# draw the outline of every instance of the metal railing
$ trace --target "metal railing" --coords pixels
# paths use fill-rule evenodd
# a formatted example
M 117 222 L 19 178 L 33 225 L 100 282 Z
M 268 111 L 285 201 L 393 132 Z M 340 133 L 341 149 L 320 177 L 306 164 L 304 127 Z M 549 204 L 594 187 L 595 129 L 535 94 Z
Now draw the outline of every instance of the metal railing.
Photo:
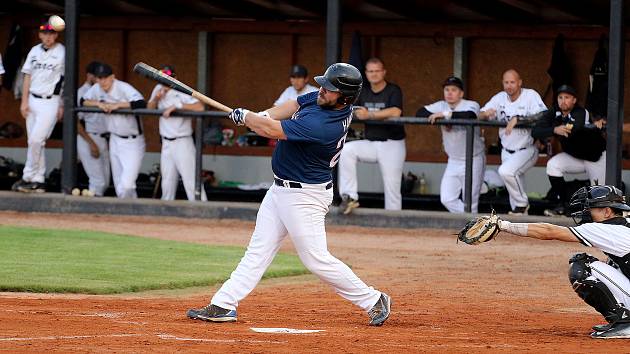
M 473 160 L 474 130 L 475 126 L 505 127 L 508 123 L 497 121 L 490 121 L 471 119 L 451 119 L 447 120 L 441 119 L 431 124 L 428 118 L 418 117 L 397 117 L 381 121 L 369 120 L 365 121 L 355 120 L 351 123 L 387 124 L 396 123 L 414 125 L 439 125 L 462 126 L 466 128 L 465 182 L 464 197 L 465 211 L 470 213 L 472 201 L 472 178 Z M 212 111 L 204 111 L 200 112 L 181 110 L 177 110 L 171 113 L 171 116 L 192 117 L 196 120 L 195 131 L 196 161 L 195 170 L 195 200 L 201 200 L 201 181 L 203 138 L 203 119 L 211 119 L 226 118 L 228 114 L 224 112 Z M 152 109 L 117 109 L 110 114 L 122 114 L 148 116 L 161 116 L 164 110 Z M 75 107 L 74 112 L 103 113 L 101 109 L 94 107 Z M 520 123 L 515 126 L 518 128 L 531 128 L 531 122 L 527 123 Z

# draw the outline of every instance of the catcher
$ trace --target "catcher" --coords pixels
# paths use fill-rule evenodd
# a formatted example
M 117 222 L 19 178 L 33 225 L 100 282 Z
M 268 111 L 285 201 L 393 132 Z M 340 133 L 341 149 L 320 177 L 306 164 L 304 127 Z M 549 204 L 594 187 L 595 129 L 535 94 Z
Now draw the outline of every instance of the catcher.
M 588 247 L 598 248 L 610 258 L 605 263 L 586 253 L 575 254 L 569 261 L 569 279 L 575 292 L 588 304 L 602 314 L 608 323 L 603 325 L 593 326 L 592 338 L 608 339 L 613 338 L 630 338 L 630 222 L 623 216 L 623 212 L 630 210 L 621 191 L 615 187 L 595 185 L 581 188 L 571 196 L 569 207 L 577 227 L 562 227 L 547 223 L 514 223 L 502 220 L 496 215 L 481 217 L 468 223 L 458 235 L 458 239 L 469 244 L 478 244 L 493 239 L 496 234 L 501 231 L 515 235 L 545 240 L 558 240 L 568 242 L 579 242 Z

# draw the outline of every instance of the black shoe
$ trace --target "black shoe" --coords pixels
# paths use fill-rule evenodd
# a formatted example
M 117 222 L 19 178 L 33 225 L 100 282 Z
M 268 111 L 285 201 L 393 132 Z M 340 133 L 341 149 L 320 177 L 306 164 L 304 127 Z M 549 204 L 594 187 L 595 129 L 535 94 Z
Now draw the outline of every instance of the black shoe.
M 597 339 L 613 339 L 630 338 L 630 323 L 623 323 L 617 322 L 608 329 L 603 331 L 596 331 L 591 333 L 591 337 Z
M 592 326 L 592 329 L 597 332 L 601 332 L 609 330 L 612 326 L 612 324 L 608 323 L 604 324 L 601 324 Z
M 545 209 L 544 211 L 544 215 L 547 216 L 562 216 L 566 215 L 566 209 L 563 205 L 559 205 L 552 209 Z
M 27 193 L 43 193 L 46 191 L 45 186 L 43 183 L 35 182 L 26 182 L 22 183 L 17 186 L 17 191 Z
M 524 207 L 516 207 L 511 211 L 508 212 L 509 215 L 528 215 L 529 205 L 528 205 Z
M 237 321 L 237 314 L 236 310 L 231 310 L 225 309 L 215 305 L 211 304 L 201 309 L 191 309 L 187 311 L 187 317 L 200 320 L 212 322 L 233 322 Z
M 339 210 L 345 215 L 347 215 L 351 213 L 353 209 L 359 207 L 359 202 L 349 196 L 344 194 L 342 197 L 342 201 L 340 205 L 339 206 Z
M 381 293 L 380 297 L 376 304 L 367 312 L 370 318 L 369 325 L 374 326 L 381 326 L 388 318 L 390 314 L 391 306 L 391 299 L 386 293 Z

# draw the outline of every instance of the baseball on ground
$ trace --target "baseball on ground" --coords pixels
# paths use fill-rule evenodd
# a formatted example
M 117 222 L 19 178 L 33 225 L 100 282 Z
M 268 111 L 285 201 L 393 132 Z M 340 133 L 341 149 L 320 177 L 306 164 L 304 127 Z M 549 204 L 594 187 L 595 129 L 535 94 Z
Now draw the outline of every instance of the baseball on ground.
M 56 15 L 52 15 L 49 19 L 49 23 L 54 30 L 58 32 L 64 31 L 65 27 L 65 22 L 61 17 Z

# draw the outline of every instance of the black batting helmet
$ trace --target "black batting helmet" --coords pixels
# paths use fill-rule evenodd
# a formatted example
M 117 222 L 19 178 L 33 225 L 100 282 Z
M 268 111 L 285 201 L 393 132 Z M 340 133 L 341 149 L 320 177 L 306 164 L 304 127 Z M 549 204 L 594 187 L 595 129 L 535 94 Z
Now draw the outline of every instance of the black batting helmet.
M 579 225 L 592 221 L 590 210 L 592 208 L 599 208 L 608 207 L 620 211 L 630 211 L 630 207 L 626 203 L 622 192 L 614 186 L 604 185 L 593 185 L 595 186 L 582 187 L 572 195 L 569 205 L 571 212 L 572 219 Z
M 316 76 L 314 79 L 319 85 L 329 91 L 341 93 L 345 104 L 352 104 L 359 96 L 362 86 L 363 79 L 359 70 L 352 65 L 345 63 L 335 63 L 328 67 L 323 76 Z

